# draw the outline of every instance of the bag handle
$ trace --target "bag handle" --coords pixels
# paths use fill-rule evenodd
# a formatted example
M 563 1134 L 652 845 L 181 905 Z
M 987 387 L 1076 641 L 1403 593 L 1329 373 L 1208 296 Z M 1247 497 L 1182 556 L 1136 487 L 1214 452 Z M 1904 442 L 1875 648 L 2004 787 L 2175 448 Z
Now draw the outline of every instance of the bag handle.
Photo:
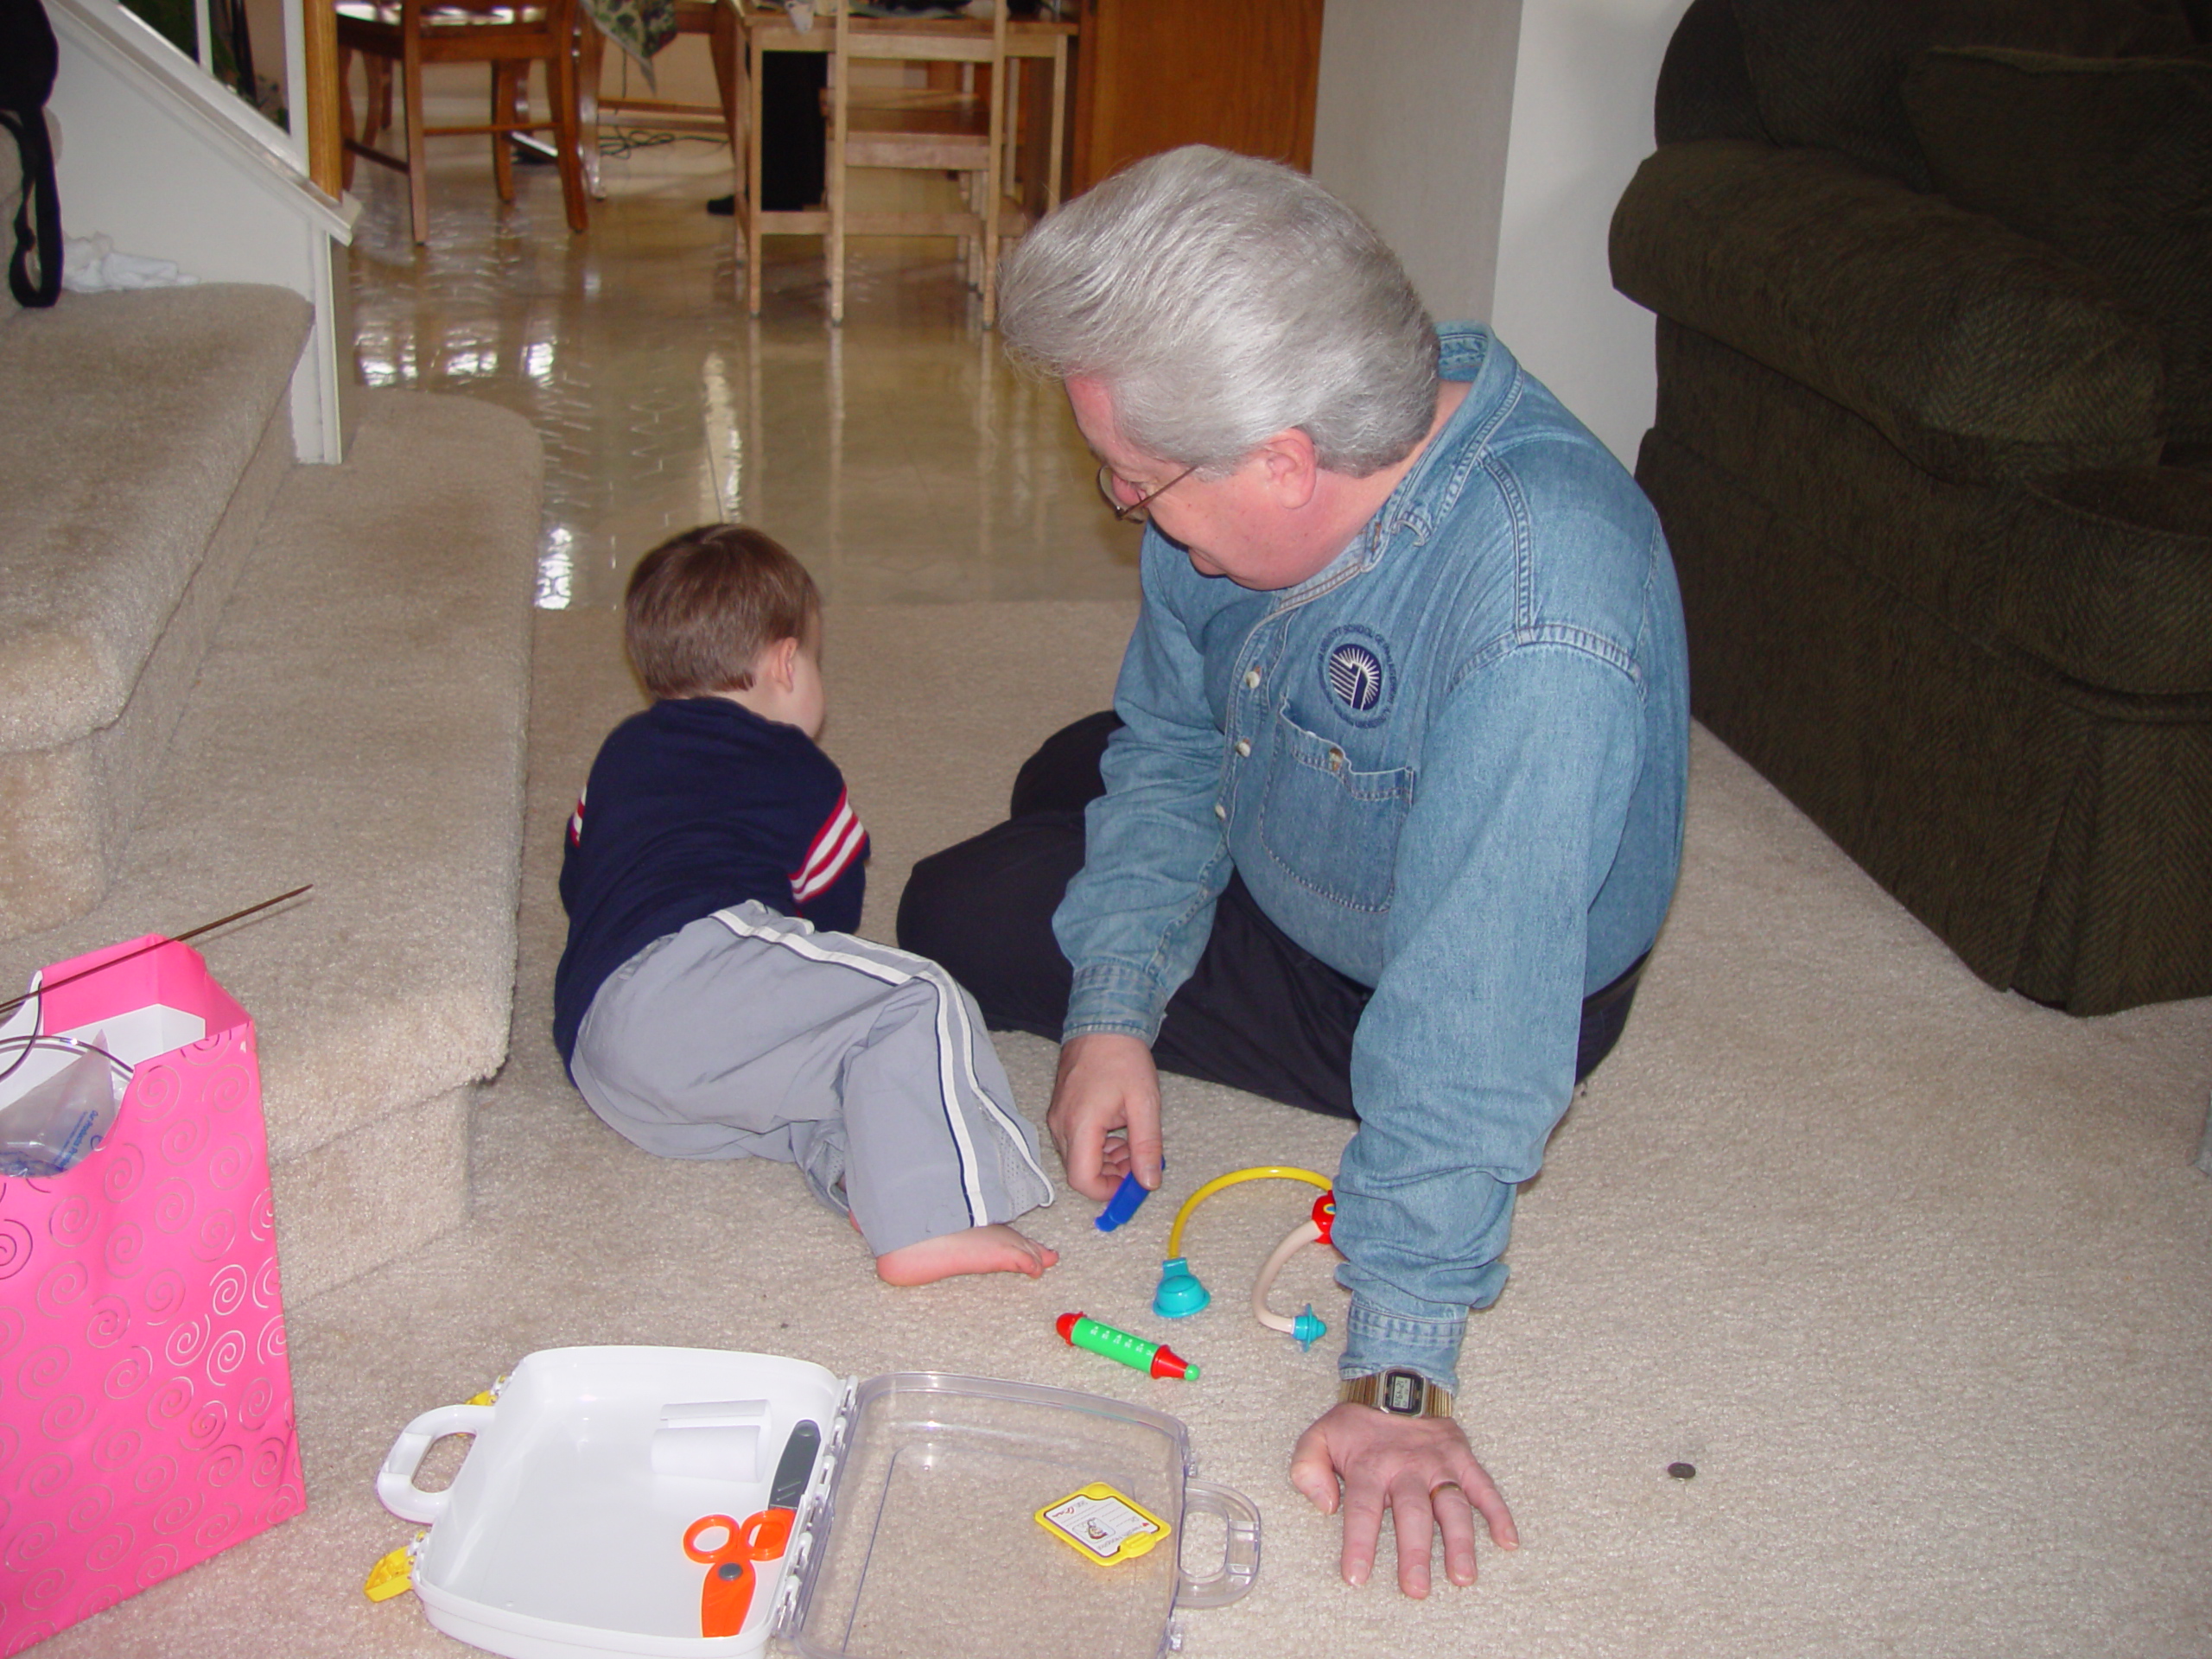
M 64 245 L 57 191 L 55 162 L 43 112 L 34 109 L 27 111 L 0 111 L 0 124 L 15 136 L 21 160 L 22 194 L 14 220 L 15 244 L 8 270 L 9 287 L 18 303 L 26 308 L 52 307 L 60 290 L 65 261 Z
M 402 1430 L 379 1470 L 376 1484 L 378 1497 L 388 1510 L 403 1519 L 423 1524 L 434 1523 L 442 1516 L 451 1490 L 427 1492 L 414 1484 L 414 1478 L 432 1445 L 440 1439 L 454 1433 L 480 1434 L 495 1416 L 495 1407 L 462 1404 L 442 1407 L 420 1415 Z
M 1181 1573 L 1174 1603 L 1179 1607 L 1208 1608 L 1229 1605 L 1242 1598 L 1252 1586 L 1259 1569 L 1261 1516 L 1255 1505 L 1240 1491 L 1209 1482 L 1192 1478 L 1185 1485 L 1185 1514 L 1205 1513 L 1220 1516 L 1226 1528 L 1222 1565 L 1211 1573 L 1194 1577 L 1185 1567 Z

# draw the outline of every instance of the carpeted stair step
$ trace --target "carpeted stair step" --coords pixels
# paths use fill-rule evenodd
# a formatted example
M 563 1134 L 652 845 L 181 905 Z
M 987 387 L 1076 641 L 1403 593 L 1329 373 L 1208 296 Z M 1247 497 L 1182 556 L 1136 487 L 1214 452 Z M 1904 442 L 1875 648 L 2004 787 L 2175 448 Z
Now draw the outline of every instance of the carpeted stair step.
M 285 1292 L 292 1301 L 399 1256 L 467 1214 L 468 1123 L 475 1086 L 504 1059 L 512 988 L 531 609 L 543 458 L 536 435 L 519 416 L 470 399 L 369 392 L 350 458 L 340 467 L 296 467 L 283 483 L 207 656 L 111 892 L 95 910 L 65 925 L 0 945 L 0 983 L 21 985 L 33 968 L 117 939 L 180 931 L 306 882 L 311 894 L 198 940 L 215 976 L 257 1020 Z
M 66 294 L 52 310 L 0 311 L 0 939 L 84 913 L 109 888 L 226 601 L 294 457 L 288 386 L 312 316 L 304 299 L 279 287 L 213 285 L 91 296 Z

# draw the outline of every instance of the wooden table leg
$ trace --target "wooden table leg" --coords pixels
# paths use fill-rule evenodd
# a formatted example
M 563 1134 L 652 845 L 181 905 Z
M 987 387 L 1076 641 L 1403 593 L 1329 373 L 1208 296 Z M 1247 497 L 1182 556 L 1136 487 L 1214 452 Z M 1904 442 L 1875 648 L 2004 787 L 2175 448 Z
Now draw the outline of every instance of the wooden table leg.
M 749 41 L 745 144 L 736 203 L 739 235 L 742 238 L 746 267 L 748 315 L 758 317 L 762 305 L 761 238 L 759 218 L 762 184 L 762 86 L 765 54 L 759 32 L 753 32 Z
M 579 151 L 587 189 L 592 198 L 604 200 L 607 194 L 601 170 L 600 94 L 604 61 L 605 38 L 587 7 L 577 6 L 576 73 Z

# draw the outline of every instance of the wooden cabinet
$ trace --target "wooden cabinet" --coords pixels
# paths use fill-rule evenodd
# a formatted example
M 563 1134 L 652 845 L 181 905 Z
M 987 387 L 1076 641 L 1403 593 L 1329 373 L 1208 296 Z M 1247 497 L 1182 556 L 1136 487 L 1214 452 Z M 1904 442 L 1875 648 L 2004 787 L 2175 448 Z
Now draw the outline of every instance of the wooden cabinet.
M 1206 143 L 1308 168 L 1311 162 L 1324 0 L 1082 0 L 1070 187 L 1078 192 L 1130 161 L 1190 143 Z

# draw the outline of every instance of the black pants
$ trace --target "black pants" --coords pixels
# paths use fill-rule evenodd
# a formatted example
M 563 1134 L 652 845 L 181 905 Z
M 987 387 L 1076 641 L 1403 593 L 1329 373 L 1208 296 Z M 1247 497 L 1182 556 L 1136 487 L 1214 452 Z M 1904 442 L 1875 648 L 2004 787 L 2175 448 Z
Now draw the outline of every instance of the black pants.
M 762 156 L 761 210 L 770 212 L 806 210 L 823 201 L 826 168 L 821 94 L 827 84 L 828 55 L 772 51 L 763 54 L 761 89 Z
M 1052 931 L 1052 917 L 1084 857 L 1084 806 L 1104 791 L 1098 762 L 1118 717 L 1104 710 L 1051 736 L 1017 775 L 1007 822 L 918 862 L 903 894 L 896 925 L 899 947 L 938 960 L 976 997 L 992 1028 L 1025 1030 L 1058 1041 L 1064 1025 L 1073 973 Z M 1372 989 L 1339 973 L 1296 945 L 1261 909 L 1235 874 L 1217 904 L 1211 934 L 1192 976 L 1172 997 L 1152 1052 L 1160 1068 L 1333 1116 L 1355 1116 L 1349 1073 L 1352 1038 Z M 1609 1053 L 1624 1029 L 1644 958 L 1584 1001 L 1576 1063 L 1578 1082 Z

